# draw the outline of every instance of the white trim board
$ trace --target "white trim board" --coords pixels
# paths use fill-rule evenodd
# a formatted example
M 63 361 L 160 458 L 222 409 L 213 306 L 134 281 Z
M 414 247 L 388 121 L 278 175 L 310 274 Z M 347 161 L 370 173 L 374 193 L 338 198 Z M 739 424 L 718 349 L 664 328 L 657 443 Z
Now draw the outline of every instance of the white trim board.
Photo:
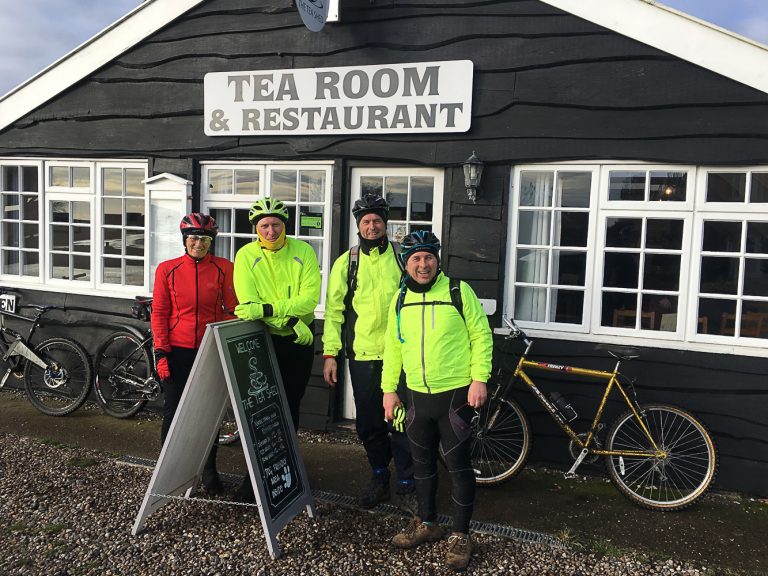
M 768 47 L 711 24 L 650 0 L 539 0 L 547 4 L 688 61 L 768 94 Z M 123 53 L 186 12 L 206 0 L 146 0 L 131 12 L 0 98 L 0 131 L 113 60 Z

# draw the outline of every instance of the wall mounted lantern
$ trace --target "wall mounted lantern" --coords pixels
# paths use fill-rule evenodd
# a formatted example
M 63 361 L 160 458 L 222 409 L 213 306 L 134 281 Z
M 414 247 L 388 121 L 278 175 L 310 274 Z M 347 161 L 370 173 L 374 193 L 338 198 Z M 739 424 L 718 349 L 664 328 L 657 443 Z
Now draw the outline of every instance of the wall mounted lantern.
M 465 185 L 469 199 L 474 203 L 476 202 L 477 192 L 480 186 L 482 174 L 484 168 L 484 164 L 476 155 L 474 150 L 472 154 L 463 164 L 464 175 L 465 181 Z

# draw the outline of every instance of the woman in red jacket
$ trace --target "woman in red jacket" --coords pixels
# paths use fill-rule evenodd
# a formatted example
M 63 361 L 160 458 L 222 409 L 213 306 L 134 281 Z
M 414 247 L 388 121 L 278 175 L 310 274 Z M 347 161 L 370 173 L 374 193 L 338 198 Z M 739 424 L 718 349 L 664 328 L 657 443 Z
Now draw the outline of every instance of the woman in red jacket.
M 156 270 L 153 294 L 153 310 L 151 319 L 158 376 L 164 381 L 165 400 L 160 440 L 164 443 L 207 325 L 213 322 L 234 318 L 232 313 L 237 304 L 233 283 L 233 264 L 229 260 L 210 254 L 211 243 L 217 234 L 218 228 L 213 217 L 200 213 L 190 213 L 182 219 L 180 225 L 185 251 L 183 256 L 160 263 Z M 202 479 L 205 490 L 213 494 L 221 490 L 221 483 L 215 466 L 216 448 L 214 444 L 204 469 Z

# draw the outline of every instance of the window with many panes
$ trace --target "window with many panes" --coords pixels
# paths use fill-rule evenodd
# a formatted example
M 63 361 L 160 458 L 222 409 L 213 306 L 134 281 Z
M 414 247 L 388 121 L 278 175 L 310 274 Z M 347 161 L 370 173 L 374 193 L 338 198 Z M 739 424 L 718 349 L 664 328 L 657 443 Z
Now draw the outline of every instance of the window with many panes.
M 40 263 L 41 259 L 40 228 L 41 224 L 40 211 L 41 165 L 36 162 L 27 163 L 10 160 L 0 162 L 0 259 L 0 276 L 12 279 L 35 281 L 40 280 Z
M 285 203 L 289 212 L 289 220 L 286 230 L 287 235 L 307 242 L 313 247 L 317 256 L 323 278 L 323 296 L 320 303 L 324 302 L 325 280 L 330 266 L 328 244 L 330 236 L 331 164 L 268 164 L 240 163 L 236 164 L 207 164 L 203 165 L 202 209 L 216 220 L 219 230 L 213 249 L 215 254 L 232 260 L 241 247 L 255 239 L 254 229 L 248 218 L 249 206 L 259 198 L 270 197 L 279 199 Z
M 720 170 L 703 168 L 605 164 L 589 167 L 570 165 L 517 167 L 513 175 L 512 215 L 510 219 L 508 293 L 504 311 L 529 328 L 704 342 L 756 345 L 768 336 L 768 170 Z M 588 177 L 594 186 L 589 194 Z
M 143 182 L 147 174 L 145 162 L 96 162 L 77 160 L 46 160 L 24 161 L 3 158 L 0 162 L 0 204 L 2 211 L 0 222 L 1 249 L 0 278 L 11 285 L 16 281 L 91 293 L 95 290 L 108 295 L 147 293 L 148 276 L 145 266 L 146 255 L 144 250 L 146 201 Z

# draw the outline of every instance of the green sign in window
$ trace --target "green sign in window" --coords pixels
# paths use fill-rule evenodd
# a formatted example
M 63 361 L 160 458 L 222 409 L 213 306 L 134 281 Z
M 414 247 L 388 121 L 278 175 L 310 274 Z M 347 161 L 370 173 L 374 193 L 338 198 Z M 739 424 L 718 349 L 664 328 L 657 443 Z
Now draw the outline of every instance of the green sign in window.
M 322 229 L 322 215 L 301 215 L 300 220 L 300 226 L 307 228 Z

